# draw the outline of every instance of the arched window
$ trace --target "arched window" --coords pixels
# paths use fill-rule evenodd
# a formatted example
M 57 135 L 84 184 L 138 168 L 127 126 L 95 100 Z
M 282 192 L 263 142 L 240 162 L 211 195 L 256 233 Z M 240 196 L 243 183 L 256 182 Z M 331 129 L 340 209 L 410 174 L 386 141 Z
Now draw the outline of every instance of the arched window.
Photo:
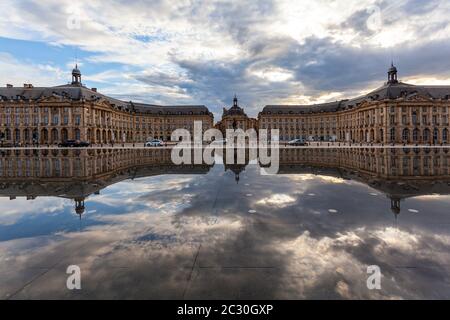
M 52 129 L 51 134 L 51 138 L 52 142 L 57 142 L 58 140 L 58 131 L 56 129 Z
M 395 128 L 391 128 L 390 131 L 390 140 L 391 142 L 395 142 Z
M 32 134 L 32 138 L 34 142 L 37 142 L 39 138 L 39 134 L 37 130 L 38 129 L 34 129 Z
M 47 129 L 42 129 L 41 132 L 41 136 L 40 134 L 42 141 L 42 143 L 47 143 L 48 141 L 48 133 Z
M 409 138 L 409 131 L 408 129 L 404 129 L 402 133 L 402 139 L 404 142 L 408 142 Z
M 80 133 L 81 133 L 79 129 L 75 129 L 75 138 L 76 140 L 80 140 Z
M 439 131 L 436 127 L 433 131 L 433 142 L 436 143 L 439 139 Z
M 418 142 L 419 138 L 419 131 L 418 129 L 414 129 L 413 132 L 413 140 L 414 142 Z
M 425 142 L 429 142 L 430 138 L 430 131 L 429 129 L 425 129 L 423 132 L 423 141 Z
M 16 142 L 20 142 L 20 131 L 19 129 L 15 129 L 15 134 L 14 132 L 15 140 Z
M 28 142 L 30 138 L 29 131 L 28 129 L 25 129 L 23 133 L 24 137 L 24 141 L 27 142 Z
M 64 142 L 68 140 L 68 132 L 66 128 L 63 128 L 61 131 L 61 140 Z M 90 130 L 89 128 L 88 131 Z

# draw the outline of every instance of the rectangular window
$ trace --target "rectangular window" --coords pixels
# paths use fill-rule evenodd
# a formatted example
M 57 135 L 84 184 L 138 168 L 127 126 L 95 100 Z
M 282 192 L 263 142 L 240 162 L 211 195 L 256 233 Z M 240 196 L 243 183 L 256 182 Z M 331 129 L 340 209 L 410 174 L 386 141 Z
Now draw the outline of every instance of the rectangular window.
M 75 125 L 80 125 L 81 121 L 81 119 L 80 115 L 76 115 L 75 118 Z
M 403 115 L 402 118 L 402 124 L 405 125 L 407 124 L 407 116 Z
M 390 124 L 393 125 L 395 124 L 395 117 L 396 116 L 392 115 L 390 117 Z

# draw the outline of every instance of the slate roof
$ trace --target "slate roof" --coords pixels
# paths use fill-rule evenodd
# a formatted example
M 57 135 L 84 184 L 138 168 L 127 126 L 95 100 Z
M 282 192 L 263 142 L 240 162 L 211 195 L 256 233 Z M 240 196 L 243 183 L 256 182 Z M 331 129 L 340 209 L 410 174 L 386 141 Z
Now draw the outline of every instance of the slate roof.
M 81 85 L 73 84 L 51 87 L 36 87 L 28 88 L 24 87 L 0 88 L 0 101 L 19 100 L 29 100 L 36 101 L 51 97 L 58 97 L 62 99 L 68 99 L 74 101 L 78 101 L 83 99 L 87 101 L 106 100 L 114 107 L 132 112 L 133 111 L 150 114 L 166 114 L 175 115 L 179 114 L 186 115 L 202 115 L 200 114 L 212 115 L 206 106 L 201 105 L 195 106 L 186 105 L 174 106 L 164 106 L 141 103 L 136 103 L 131 101 L 127 102 L 107 96 Z
M 417 95 L 426 97 L 430 99 L 439 100 L 450 100 L 450 86 L 419 86 L 398 82 L 400 83 L 386 84 L 379 88 L 365 95 L 352 99 L 320 104 L 302 105 L 268 105 L 263 108 L 262 114 L 289 114 L 331 112 L 343 110 L 349 108 L 353 108 L 357 107 L 362 103 L 366 101 L 372 101 L 395 100 L 401 98 L 406 98 L 413 97 Z

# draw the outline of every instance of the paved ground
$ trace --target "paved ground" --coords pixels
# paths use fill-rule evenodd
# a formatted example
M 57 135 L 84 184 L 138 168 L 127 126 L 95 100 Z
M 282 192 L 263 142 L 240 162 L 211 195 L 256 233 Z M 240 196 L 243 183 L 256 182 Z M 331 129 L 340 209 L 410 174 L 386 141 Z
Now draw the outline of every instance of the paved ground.
M 207 175 L 167 175 L 127 181 L 110 187 L 86 201 L 86 213 L 80 221 L 66 206 L 72 208 L 73 204 L 61 199 L 37 199 L 32 202 L 14 202 L 14 209 L 22 214 L 20 219 L 9 216 L 8 224 L 1 225 L 0 258 L 0 297 L 8 299 L 107 299 L 313 299 L 335 299 L 450 298 L 450 258 L 448 198 L 411 199 L 402 203 L 403 211 L 396 221 L 390 209 L 390 200 L 378 191 L 360 183 L 331 177 L 304 175 L 259 176 L 257 167 L 249 166 L 240 176 L 240 182 L 236 183 L 234 173 L 216 165 Z M 66 288 L 66 267 L 73 264 L 81 266 L 82 290 L 72 292 Z M 380 265 L 383 274 L 381 290 L 369 290 L 366 285 L 368 265 Z M 1 201 L 2 212 L 8 212 L 7 202 Z M 416 213 L 410 213 L 405 209 L 414 209 Z

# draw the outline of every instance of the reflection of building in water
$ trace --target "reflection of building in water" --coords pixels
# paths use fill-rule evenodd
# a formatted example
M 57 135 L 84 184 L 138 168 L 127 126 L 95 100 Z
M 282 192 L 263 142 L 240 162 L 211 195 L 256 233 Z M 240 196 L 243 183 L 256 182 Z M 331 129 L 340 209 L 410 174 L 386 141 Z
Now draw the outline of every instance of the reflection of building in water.
M 357 170 L 358 172 L 370 174 L 389 179 L 394 179 L 398 178 L 407 179 L 414 179 L 417 175 L 423 178 L 434 179 L 437 177 L 450 175 L 450 149 L 446 148 L 407 148 L 409 149 L 395 148 L 388 149 L 380 148 L 341 148 L 337 149 L 329 148 L 289 148 L 280 150 L 280 165 L 285 168 L 291 165 L 302 164 L 311 164 L 316 166 L 335 167 L 352 170 Z
M 240 175 L 245 169 L 251 160 L 257 160 L 255 159 L 250 159 L 251 156 L 257 157 L 257 153 L 252 154 L 249 148 L 243 148 L 239 149 L 233 148 L 232 149 L 224 148 L 223 152 L 223 156 L 224 170 L 226 171 L 231 170 L 234 174 L 236 183 L 239 183 Z M 233 154 L 230 161 L 227 160 L 228 152 L 232 152 Z
M 84 149 L 56 150 L 7 150 L 0 153 L 0 195 L 12 198 L 25 197 L 30 200 L 43 196 L 54 196 L 74 200 L 76 214 L 82 214 L 85 210 L 85 199 L 110 185 L 129 179 L 166 174 L 206 174 L 212 166 L 206 165 L 174 165 L 171 160 L 171 149 Z M 345 149 L 288 148 L 280 150 L 280 174 L 315 174 L 359 181 L 387 195 L 391 200 L 391 208 L 394 214 L 400 214 L 401 201 L 405 198 L 428 194 L 450 194 L 450 154 L 448 149 L 395 149 L 349 148 Z M 239 182 L 240 176 L 247 164 L 256 159 L 250 159 L 252 155 L 247 148 L 242 162 L 238 161 L 237 153 L 233 153 L 233 163 L 226 163 L 227 150 L 225 147 L 224 162 L 224 169 L 233 171 L 235 180 Z
M 450 150 L 445 148 L 391 149 L 374 148 L 320 149 L 310 148 L 300 149 L 288 148 L 280 150 L 280 174 L 311 174 L 333 176 L 338 178 L 355 180 L 370 186 L 386 195 L 391 201 L 391 210 L 397 216 L 401 210 L 401 201 L 406 198 L 430 194 L 450 194 Z
M 81 220 L 81 216 L 85 211 L 85 206 L 84 202 L 85 198 L 76 198 L 74 199 L 75 203 L 75 211 L 80 217 Z
M 106 187 L 124 180 L 166 174 L 206 174 L 211 167 L 205 164 L 197 165 L 188 165 L 178 166 L 171 162 L 171 149 L 108 149 L 58 150 L 10 150 L 0 153 L 0 196 L 6 196 L 12 199 L 19 197 L 26 197 L 29 201 L 42 196 L 54 196 L 74 200 L 75 212 L 80 215 L 85 211 L 85 199 L 92 194 L 97 194 Z

